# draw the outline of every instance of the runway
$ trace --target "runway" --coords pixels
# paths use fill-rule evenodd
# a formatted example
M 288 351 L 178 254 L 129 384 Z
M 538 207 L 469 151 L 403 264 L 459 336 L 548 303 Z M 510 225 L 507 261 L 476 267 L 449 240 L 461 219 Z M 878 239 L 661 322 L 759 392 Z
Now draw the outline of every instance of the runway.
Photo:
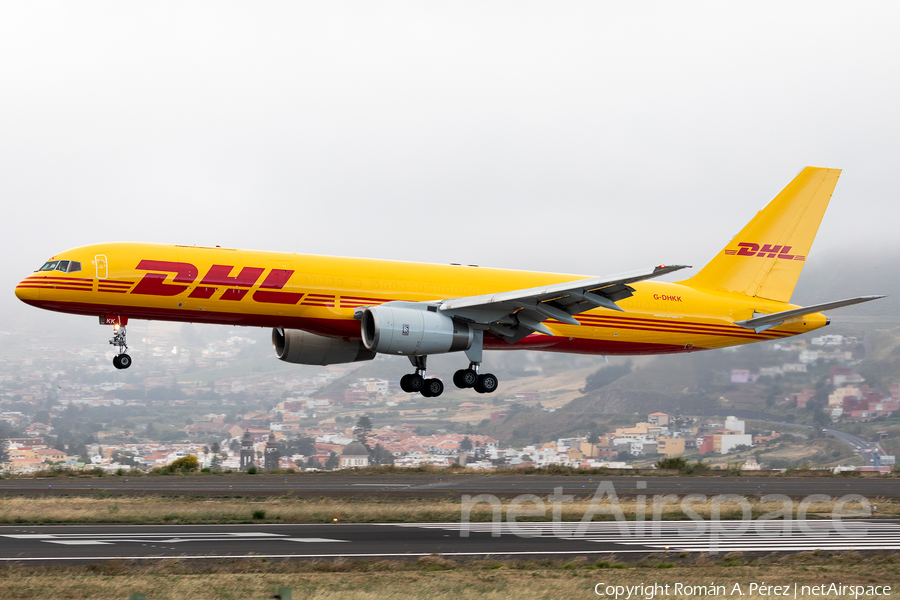
M 412 559 L 433 554 L 461 557 L 554 557 L 603 555 L 613 553 L 625 557 L 656 553 L 724 553 L 736 551 L 755 553 L 813 551 L 861 551 L 900 550 L 900 520 L 869 521 L 847 521 L 813 520 L 809 521 L 637 522 L 591 522 L 478 524 L 442 523 L 416 524 L 381 524 L 158 526 L 78 526 L 0 527 L 0 562 L 29 563 L 102 562 L 112 560 L 147 561 L 166 559 L 216 560 L 235 558 L 299 559 L 374 558 Z
M 870 499 L 900 499 L 900 480 L 892 478 L 826 477 L 741 477 L 619 476 L 607 477 L 582 475 L 562 476 L 536 475 L 450 475 L 412 474 L 373 475 L 346 473 L 297 473 L 285 475 L 257 475 L 165 476 L 38 479 L 30 478 L 0 480 L 0 495 L 91 495 L 98 491 L 115 496 L 153 495 L 257 498 L 290 495 L 297 498 L 444 498 L 457 500 L 464 495 L 492 494 L 504 499 L 528 492 L 543 496 L 562 486 L 564 493 L 581 498 L 593 495 L 600 481 L 611 482 L 619 496 L 674 494 L 680 497 L 689 494 L 737 494 L 751 498 L 769 494 L 782 494 L 798 500 L 813 493 L 838 497 L 848 494 L 860 494 Z

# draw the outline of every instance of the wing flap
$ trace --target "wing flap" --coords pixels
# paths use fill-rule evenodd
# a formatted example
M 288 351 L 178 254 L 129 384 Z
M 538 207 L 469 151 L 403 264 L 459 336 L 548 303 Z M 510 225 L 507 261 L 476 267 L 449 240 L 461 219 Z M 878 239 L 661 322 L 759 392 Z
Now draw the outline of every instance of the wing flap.
M 542 322 L 551 319 L 570 325 L 581 325 L 574 315 L 600 307 L 621 311 L 615 302 L 630 297 L 634 291 L 629 284 L 667 274 L 688 267 L 684 265 L 661 266 L 604 277 L 596 277 L 533 288 L 444 300 L 440 305 L 439 310 L 451 316 L 464 319 L 482 325 L 512 344 L 533 332 L 554 335 Z
M 604 277 L 597 277 L 533 288 L 476 296 L 471 296 L 446 300 L 441 305 L 440 310 L 447 311 L 473 307 L 484 307 L 488 305 L 519 301 L 527 301 L 540 302 L 565 298 L 573 293 L 581 295 L 589 294 L 606 296 L 607 289 L 613 297 L 609 299 L 614 302 L 629 297 L 632 292 L 625 289 L 629 283 L 653 278 L 688 267 L 687 265 L 661 265 L 650 269 L 646 269 Z

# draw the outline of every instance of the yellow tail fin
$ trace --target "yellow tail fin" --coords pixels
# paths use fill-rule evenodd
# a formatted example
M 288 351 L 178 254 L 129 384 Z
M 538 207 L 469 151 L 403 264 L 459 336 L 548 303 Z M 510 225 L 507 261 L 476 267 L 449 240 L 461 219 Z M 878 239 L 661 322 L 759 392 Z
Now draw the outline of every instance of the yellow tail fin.
M 841 172 L 837 169 L 806 167 L 714 258 L 696 275 L 683 283 L 690 286 L 737 293 L 784 302 L 789 301 Z

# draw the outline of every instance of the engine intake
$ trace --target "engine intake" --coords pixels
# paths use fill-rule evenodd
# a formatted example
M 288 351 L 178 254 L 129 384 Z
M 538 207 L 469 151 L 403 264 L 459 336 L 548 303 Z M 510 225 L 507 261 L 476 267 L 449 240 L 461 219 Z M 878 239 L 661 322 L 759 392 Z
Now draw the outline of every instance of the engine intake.
M 283 361 L 296 364 L 317 365 L 329 365 L 371 360 L 375 357 L 375 352 L 366 349 L 359 340 L 346 341 L 339 338 L 332 338 L 321 336 L 300 330 L 287 330 L 275 328 L 272 334 L 273 347 L 277 358 Z
M 427 355 L 469 350 L 474 340 L 474 332 L 468 323 L 456 320 L 433 309 L 384 305 L 364 309 L 361 320 L 361 328 L 363 344 L 366 349 L 379 353 L 399 355 Z

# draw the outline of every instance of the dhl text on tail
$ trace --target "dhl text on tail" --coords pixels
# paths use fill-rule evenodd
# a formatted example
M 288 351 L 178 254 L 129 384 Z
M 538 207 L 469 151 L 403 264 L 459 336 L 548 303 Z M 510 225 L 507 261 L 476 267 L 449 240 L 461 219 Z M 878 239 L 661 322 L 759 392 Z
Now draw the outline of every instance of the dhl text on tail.
M 497 377 L 481 371 L 484 349 L 521 349 L 609 355 L 680 353 L 725 347 L 798 335 L 828 325 L 829 319 L 819 312 L 883 297 L 865 296 L 803 307 L 788 303 L 838 179 L 840 170 L 806 167 L 727 246 L 693 277 L 674 283 L 650 281 L 658 276 L 683 269 L 684 265 L 666 265 L 601 277 L 242 250 L 138 243 L 105 243 L 79 247 L 57 254 L 15 287 L 18 298 L 32 306 L 55 311 L 98 317 L 102 324 L 113 325 L 116 368 L 129 368 L 125 331 L 129 318 L 271 327 L 276 357 L 292 363 L 324 365 L 372 359 L 378 353 L 407 356 L 416 372 L 403 376 L 402 389 L 435 397 L 444 391 L 441 379 L 424 377 L 428 354 L 464 352 L 469 365 L 453 374 L 454 385 L 483 393 L 497 390 Z

